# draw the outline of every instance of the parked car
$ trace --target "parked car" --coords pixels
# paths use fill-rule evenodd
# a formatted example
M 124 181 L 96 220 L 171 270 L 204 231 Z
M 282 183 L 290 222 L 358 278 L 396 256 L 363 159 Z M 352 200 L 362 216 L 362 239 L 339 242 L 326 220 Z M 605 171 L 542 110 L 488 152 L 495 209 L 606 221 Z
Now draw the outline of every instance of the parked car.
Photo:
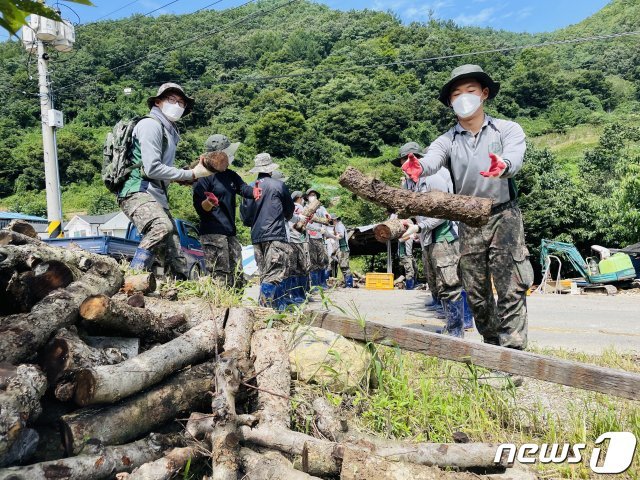
M 107 255 L 120 260 L 131 260 L 141 240 L 141 236 L 133 224 L 129 223 L 126 238 L 113 237 L 109 235 L 66 238 L 45 239 L 46 242 L 56 246 L 67 248 L 72 244 L 76 245 L 83 249 L 96 254 Z M 206 272 L 203 250 L 199 240 L 199 233 L 197 227 L 188 221 L 176 219 L 175 222 L 182 250 L 187 260 L 189 275 L 189 279 L 195 279 Z

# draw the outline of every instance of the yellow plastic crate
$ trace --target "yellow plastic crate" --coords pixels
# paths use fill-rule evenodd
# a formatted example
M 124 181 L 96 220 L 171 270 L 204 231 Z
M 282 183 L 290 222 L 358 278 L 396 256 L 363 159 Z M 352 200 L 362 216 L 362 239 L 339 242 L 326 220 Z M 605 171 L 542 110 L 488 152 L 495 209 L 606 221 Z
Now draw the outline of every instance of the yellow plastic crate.
M 392 273 L 367 273 L 365 279 L 365 288 L 375 290 L 394 290 L 394 277 Z

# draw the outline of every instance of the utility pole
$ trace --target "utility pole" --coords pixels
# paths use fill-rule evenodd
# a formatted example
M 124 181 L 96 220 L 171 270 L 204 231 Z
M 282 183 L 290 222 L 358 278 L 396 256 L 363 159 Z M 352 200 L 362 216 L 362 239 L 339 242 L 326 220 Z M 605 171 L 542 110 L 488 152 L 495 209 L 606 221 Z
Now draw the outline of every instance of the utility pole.
M 52 239 L 62 235 L 62 208 L 57 153 L 55 138 L 55 127 L 50 125 L 49 111 L 53 109 L 53 99 L 49 86 L 48 61 L 49 57 L 46 51 L 45 43 L 38 38 L 37 43 L 39 88 L 40 96 L 44 159 L 47 208 L 47 218 L 49 222 L 48 234 Z
M 50 239 L 62 236 L 62 210 L 56 139 L 56 129 L 63 126 L 62 112 L 54 110 L 48 67 L 49 57 L 46 47 L 51 46 L 61 52 L 68 52 L 72 50 L 75 39 L 75 31 L 73 25 L 67 20 L 57 21 L 33 14 L 29 21 L 29 25 L 24 26 L 22 30 L 24 47 L 29 52 L 37 54 L 39 91 L 43 144 L 47 209 L 47 215 L 49 223 L 48 231 Z M 38 0 L 44 5 L 44 0 Z

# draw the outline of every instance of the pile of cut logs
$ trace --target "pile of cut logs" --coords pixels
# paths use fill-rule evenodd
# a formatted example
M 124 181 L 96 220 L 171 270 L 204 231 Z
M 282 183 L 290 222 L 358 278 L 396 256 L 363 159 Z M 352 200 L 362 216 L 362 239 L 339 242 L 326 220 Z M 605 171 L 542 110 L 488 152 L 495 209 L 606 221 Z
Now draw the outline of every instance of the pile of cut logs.
M 212 479 L 310 479 L 314 478 L 381 479 L 487 478 L 465 470 L 494 469 L 495 445 L 474 443 L 456 444 L 407 444 L 369 437 L 352 429 L 321 396 L 313 402 L 315 436 L 290 430 L 292 382 L 285 332 L 260 324 L 251 308 L 215 309 L 201 299 L 174 301 L 159 297 L 152 273 L 125 278 L 116 260 L 79 250 L 68 250 L 47 246 L 25 227 L 0 231 L 0 455 L 0 479 L 167 479 L 198 462 Z M 507 467 L 504 459 L 497 467 Z

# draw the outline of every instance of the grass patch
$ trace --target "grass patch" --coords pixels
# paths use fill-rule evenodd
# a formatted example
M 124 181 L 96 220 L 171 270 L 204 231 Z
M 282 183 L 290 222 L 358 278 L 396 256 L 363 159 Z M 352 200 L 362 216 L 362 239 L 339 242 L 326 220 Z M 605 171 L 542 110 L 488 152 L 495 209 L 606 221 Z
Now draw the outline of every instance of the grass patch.
M 165 293 L 171 290 L 176 291 L 179 300 L 183 300 L 191 298 L 201 298 L 211 303 L 213 307 L 220 307 L 225 308 L 241 306 L 245 289 L 239 289 L 220 284 L 209 276 L 203 276 L 197 280 L 171 281 L 164 283 L 160 287 L 160 291 Z

